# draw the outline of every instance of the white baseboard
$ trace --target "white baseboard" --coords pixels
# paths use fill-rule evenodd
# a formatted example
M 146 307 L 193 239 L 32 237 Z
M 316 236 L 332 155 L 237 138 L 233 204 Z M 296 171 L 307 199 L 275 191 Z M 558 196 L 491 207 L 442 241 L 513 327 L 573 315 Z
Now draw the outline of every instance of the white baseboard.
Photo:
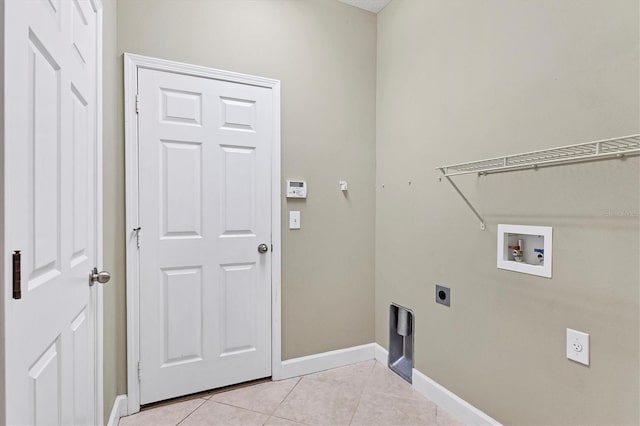
M 127 416 L 127 395 L 118 395 L 115 399 L 113 405 L 107 425 L 108 426 L 117 426 L 119 421 L 121 417 Z
M 470 404 L 452 392 L 430 378 L 414 368 L 412 374 L 412 385 L 415 390 L 419 392 L 445 410 L 450 414 L 462 422 L 467 425 L 501 425 L 500 423 L 483 412 Z
M 326 352 L 308 356 L 282 361 L 278 376 L 273 378 L 276 380 L 281 380 L 302 375 L 314 373 L 325 370 L 344 366 L 356 363 L 374 359 L 375 353 L 375 344 L 371 343 L 354 347 Z
M 377 343 L 374 343 L 375 349 L 374 347 L 375 353 L 375 359 L 386 367 L 388 364 L 388 351 L 384 347 Z
M 414 389 L 441 407 L 453 416 L 462 422 L 467 425 L 501 425 L 500 423 L 433 380 L 414 368 L 412 371 L 412 385 Z M 379 362 L 386 366 L 388 365 L 388 351 L 380 345 L 375 342 L 375 359 Z

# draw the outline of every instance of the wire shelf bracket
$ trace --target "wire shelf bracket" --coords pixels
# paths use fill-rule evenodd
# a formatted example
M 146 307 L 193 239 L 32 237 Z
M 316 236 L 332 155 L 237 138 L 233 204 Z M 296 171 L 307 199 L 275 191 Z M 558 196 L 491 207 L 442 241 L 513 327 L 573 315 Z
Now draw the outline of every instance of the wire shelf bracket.
M 578 144 L 499 157 L 482 160 L 437 167 L 441 174 L 437 177 L 441 182 L 444 177 L 453 187 L 480 221 L 482 230 L 486 229 L 485 221 L 475 208 L 452 180 L 452 176 L 475 173 L 479 176 L 485 176 L 489 174 L 534 169 L 541 167 L 554 166 L 584 162 L 611 159 L 622 159 L 628 156 L 640 155 L 640 134 L 633 135 Z

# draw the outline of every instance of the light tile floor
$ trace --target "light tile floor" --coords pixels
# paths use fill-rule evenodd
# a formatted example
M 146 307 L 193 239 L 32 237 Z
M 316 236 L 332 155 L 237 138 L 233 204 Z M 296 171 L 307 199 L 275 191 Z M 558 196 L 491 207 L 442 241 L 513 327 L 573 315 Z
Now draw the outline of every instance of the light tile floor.
M 406 382 L 385 366 L 374 360 L 277 382 L 266 382 L 227 391 L 201 394 L 194 398 L 145 410 L 137 414 L 123 418 L 119 421 L 120 426 L 139 425 L 294 425 L 441 425 L 458 426 L 462 424 L 435 404 L 418 393 Z

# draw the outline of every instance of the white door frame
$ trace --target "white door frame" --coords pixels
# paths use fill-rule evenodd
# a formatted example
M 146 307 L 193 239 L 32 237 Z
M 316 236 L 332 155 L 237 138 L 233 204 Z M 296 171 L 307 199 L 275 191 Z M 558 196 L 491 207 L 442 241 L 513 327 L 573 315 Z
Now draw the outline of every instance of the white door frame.
M 125 166 L 126 188 L 126 277 L 127 299 L 127 410 L 129 415 L 140 411 L 140 390 L 138 374 L 139 350 L 139 260 L 136 234 L 133 230 L 139 226 L 138 191 L 138 123 L 136 109 L 136 98 L 138 83 L 138 69 L 142 68 L 269 88 L 273 94 L 273 131 L 271 169 L 271 216 L 272 269 L 271 276 L 272 298 L 272 377 L 279 378 L 281 363 L 281 245 L 280 148 L 280 81 L 172 61 L 125 53 L 124 58 L 125 92 L 125 148 L 126 162 Z M 144 240 L 144 228 L 140 236 Z
M 96 267 L 100 270 L 104 269 L 103 258 L 103 89 L 103 0 L 90 0 L 90 5 L 96 13 L 96 43 L 94 47 L 96 51 L 96 99 L 95 106 L 96 122 L 95 131 L 96 143 L 95 157 L 96 187 L 94 188 L 96 200 L 96 238 L 95 245 Z M 103 361 L 104 357 L 103 335 L 103 285 L 95 285 L 93 289 L 92 299 L 94 318 L 95 364 L 95 390 L 94 413 L 96 424 L 102 424 L 104 419 Z M 6 251 L 4 236 L 4 210 L 7 205 L 4 192 L 4 157 L 5 143 L 4 132 L 5 128 L 4 117 L 5 106 L 9 101 L 4 96 L 4 68 L 0 66 L 0 117 L 0 172 L 0 252 L 4 255 Z M 6 366 L 4 361 L 5 345 L 3 328 L 0 326 L 0 396 L 0 422 L 5 421 L 5 401 L 3 393 L 6 389 L 4 370 Z M 4 22 L 5 16 L 3 3 L 0 7 L 0 57 L 4 58 Z M 4 320 L 4 298 L 0 296 L 0 319 Z M 4 262 L 0 262 L 0 276 L 4 276 Z

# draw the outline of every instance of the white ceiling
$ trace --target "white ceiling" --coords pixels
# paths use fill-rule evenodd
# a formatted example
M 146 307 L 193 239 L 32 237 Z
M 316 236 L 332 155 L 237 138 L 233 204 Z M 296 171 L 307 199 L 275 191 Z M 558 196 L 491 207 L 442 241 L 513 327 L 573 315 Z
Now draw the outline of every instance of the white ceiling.
M 379 12 L 392 0 L 338 0 L 341 2 L 375 13 Z

